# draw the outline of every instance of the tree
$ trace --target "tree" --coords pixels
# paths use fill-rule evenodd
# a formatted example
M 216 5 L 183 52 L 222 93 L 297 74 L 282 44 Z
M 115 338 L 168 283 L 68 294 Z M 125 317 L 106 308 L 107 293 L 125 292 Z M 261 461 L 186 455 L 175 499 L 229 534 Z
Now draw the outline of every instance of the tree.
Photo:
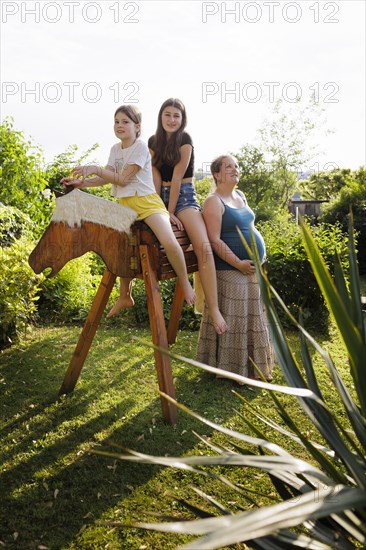
M 323 109 L 315 102 L 313 97 L 305 107 L 300 105 L 299 97 L 286 112 L 284 100 L 277 100 L 270 118 L 265 120 L 262 127 L 258 130 L 261 142 L 260 149 L 264 154 L 267 160 L 273 176 L 272 183 L 273 183 L 272 196 L 273 200 L 278 201 L 281 207 L 286 206 L 298 183 L 298 174 L 306 169 L 318 153 L 318 146 L 314 142 L 317 133 L 322 130 L 325 122 L 322 118 Z
M 258 147 L 249 144 L 245 144 L 235 156 L 238 161 L 240 169 L 240 179 L 238 187 L 244 192 L 249 203 L 256 212 L 257 219 L 269 219 L 268 209 L 273 213 L 273 207 L 274 203 L 271 199 L 273 186 L 273 177 L 268 165 L 265 161 L 264 154 Z
M 346 176 L 344 183 L 339 192 L 332 202 L 326 207 L 321 220 L 333 224 L 338 222 L 343 229 L 347 227 L 350 209 L 352 209 L 354 222 L 354 227 L 357 233 L 357 242 L 359 269 L 361 274 L 366 274 L 366 171 L 363 166 L 358 170 L 353 172 L 345 170 Z
M 47 183 L 43 173 L 43 157 L 42 150 L 24 137 L 23 133 L 14 129 L 12 119 L 6 119 L 0 127 L 0 202 L 7 206 L 12 206 L 29 215 L 31 219 L 37 223 L 42 223 L 46 217 L 46 212 L 49 208 L 49 203 L 42 194 L 45 188 Z
M 77 145 L 69 145 L 65 151 L 55 156 L 52 162 L 45 167 L 45 177 L 47 181 L 47 185 L 51 191 L 62 191 L 63 187 L 60 181 L 63 177 L 70 175 L 71 171 L 74 166 L 85 164 L 89 155 L 97 149 L 99 145 L 96 143 L 89 149 L 86 152 L 79 154 Z
M 311 174 L 307 181 L 301 182 L 301 186 L 304 196 L 310 199 L 334 200 L 343 188 L 351 185 L 354 177 L 350 169 L 343 169 L 335 168 L 328 171 L 322 171 L 318 173 Z

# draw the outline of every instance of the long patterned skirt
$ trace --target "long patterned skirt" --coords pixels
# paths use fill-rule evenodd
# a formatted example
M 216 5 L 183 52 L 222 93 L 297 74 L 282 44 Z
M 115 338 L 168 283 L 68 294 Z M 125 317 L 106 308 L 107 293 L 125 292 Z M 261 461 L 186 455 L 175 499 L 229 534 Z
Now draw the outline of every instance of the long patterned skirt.
M 217 270 L 217 277 L 219 308 L 228 326 L 228 331 L 222 335 L 217 335 L 208 316 L 207 305 L 205 308 L 201 324 L 197 355 L 197 360 L 208 365 L 247 377 L 253 378 L 259 376 L 251 364 L 254 362 L 266 378 L 270 378 L 274 363 L 274 354 L 269 334 L 268 323 L 260 293 L 259 285 L 256 275 L 243 275 L 237 270 Z

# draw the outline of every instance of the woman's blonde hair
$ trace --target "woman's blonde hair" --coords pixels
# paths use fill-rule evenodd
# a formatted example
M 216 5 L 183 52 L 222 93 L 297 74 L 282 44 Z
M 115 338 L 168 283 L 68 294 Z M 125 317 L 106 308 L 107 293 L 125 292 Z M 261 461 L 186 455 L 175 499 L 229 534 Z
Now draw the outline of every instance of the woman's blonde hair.
M 215 185 L 217 185 L 217 181 L 215 177 L 215 173 L 216 175 L 220 170 L 224 159 L 229 157 L 228 153 L 224 155 L 221 155 L 215 158 L 212 162 L 210 166 L 211 173 L 214 179 L 215 183 Z

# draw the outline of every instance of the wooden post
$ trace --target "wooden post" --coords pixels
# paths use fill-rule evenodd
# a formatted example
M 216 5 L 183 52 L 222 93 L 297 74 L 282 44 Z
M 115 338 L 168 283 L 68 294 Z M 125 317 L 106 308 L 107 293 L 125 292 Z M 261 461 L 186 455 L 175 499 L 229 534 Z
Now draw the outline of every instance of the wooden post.
M 184 301 L 184 293 L 182 287 L 177 278 L 172 305 L 171 312 L 168 325 L 167 332 L 168 345 L 175 343 L 181 314 Z
M 96 295 L 94 299 L 83 329 L 72 357 L 62 385 L 59 392 L 61 394 L 66 394 L 72 392 L 79 377 L 92 342 L 112 290 L 116 279 L 116 275 L 111 273 L 107 268 L 104 273 Z
M 151 252 L 148 245 L 139 245 L 142 271 L 147 297 L 147 303 L 153 344 L 165 349 L 169 349 L 159 285 L 156 273 L 153 269 L 152 262 Z M 156 350 L 154 351 L 159 389 L 171 397 L 175 399 L 175 392 L 172 373 L 170 357 Z M 164 420 L 171 424 L 176 424 L 177 420 L 177 408 L 162 397 L 161 396 L 162 411 Z

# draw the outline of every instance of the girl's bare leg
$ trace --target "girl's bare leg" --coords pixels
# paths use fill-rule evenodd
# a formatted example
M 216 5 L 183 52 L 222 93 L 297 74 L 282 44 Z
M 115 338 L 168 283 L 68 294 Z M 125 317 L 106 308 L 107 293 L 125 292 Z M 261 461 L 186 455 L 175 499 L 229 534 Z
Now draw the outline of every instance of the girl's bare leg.
M 106 317 L 109 318 L 115 315 L 123 308 L 128 308 L 134 306 L 134 301 L 132 297 L 132 280 L 125 278 L 120 278 L 120 295 L 115 304 L 108 313 Z
M 210 318 L 217 334 L 222 334 L 226 332 L 228 328 L 226 322 L 222 316 L 218 306 L 216 271 L 212 250 L 209 241 L 205 224 L 201 213 L 197 210 L 193 208 L 187 208 L 182 211 L 177 216 L 182 222 L 191 242 L 198 261 L 199 272 L 207 306 Z
M 168 217 L 160 214 L 153 214 L 144 220 L 145 222 L 152 230 L 165 250 L 168 258 L 179 280 L 181 286 L 183 290 L 185 299 L 188 305 L 193 305 L 195 302 L 195 293 L 189 281 L 185 261 L 183 252 L 177 240 L 176 239 Z

